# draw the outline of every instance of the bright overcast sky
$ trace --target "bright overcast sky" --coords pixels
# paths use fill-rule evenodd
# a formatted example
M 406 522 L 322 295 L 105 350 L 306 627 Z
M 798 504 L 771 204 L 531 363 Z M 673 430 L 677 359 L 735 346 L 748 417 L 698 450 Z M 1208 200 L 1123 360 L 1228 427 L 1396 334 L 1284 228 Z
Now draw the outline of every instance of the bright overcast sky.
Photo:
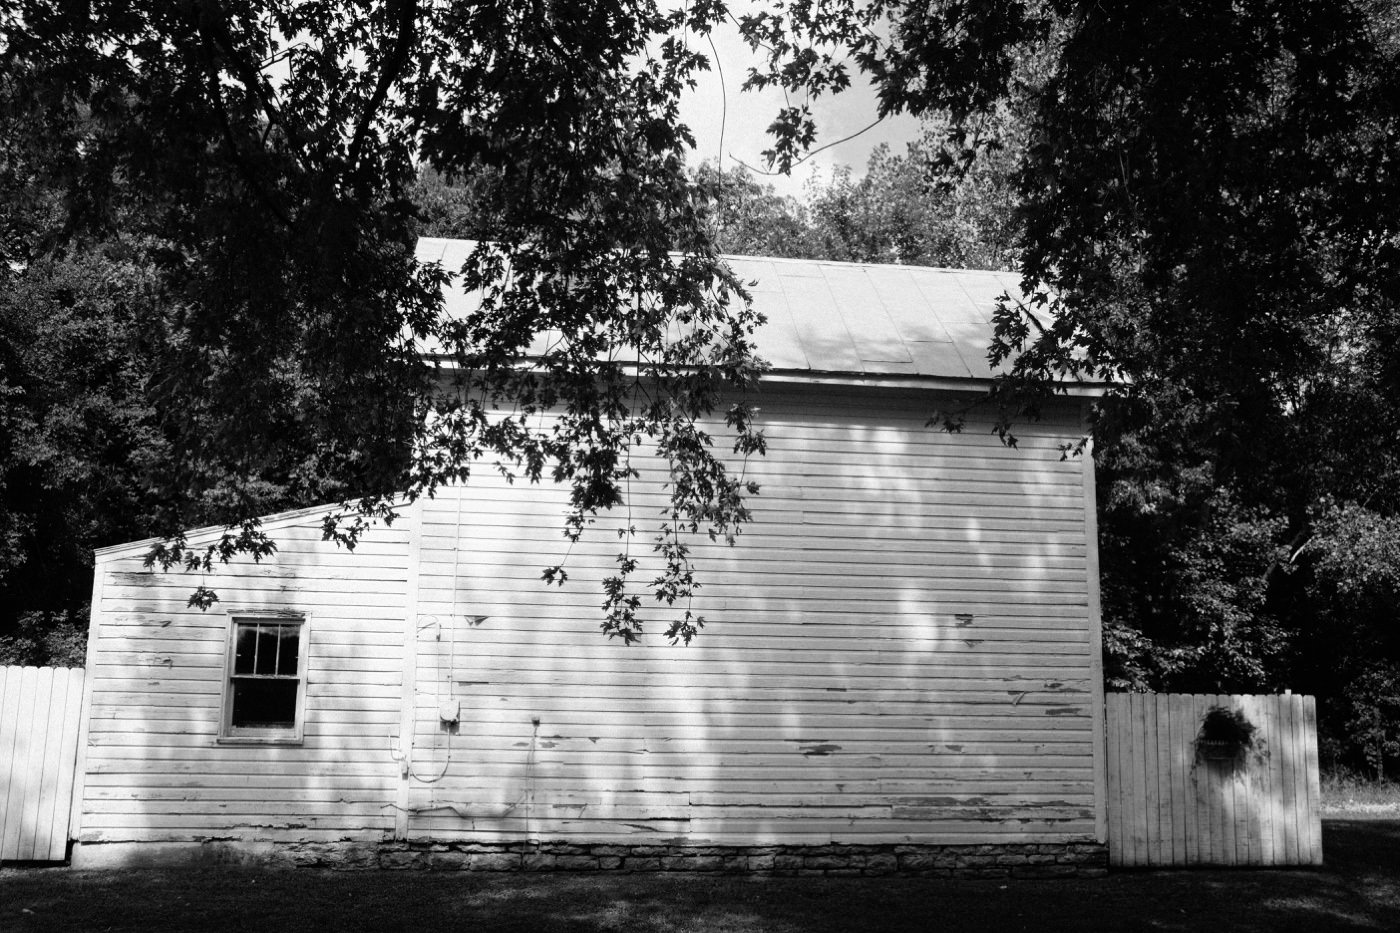
M 734 168 L 739 159 L 753 169 L 767 170 L 761 152 L 772 145 L 765 131 L 783 105 L 783 92 L 772 88 L 762 93 L 740 91 L 753 55 L 730 22 L 715 30 L 713 38 L 720 66 L 700 75 L 696 90 L 683 99 L 681 116 L 696 135 L 697 149 L 692 158 L 695 163 L 722 157 L 725 169 Z M 762 176 L 759 180 L 772 184 L 780 193 L 798 196 L 814 170 L 827 179 L 838 164 L 850 165 L 857 177 L 863 173 L 872 148 L 886 141 L 896 153 L 903 153 L 906 143 L 919 135 L 919 121 L 905 116 L 890 118 L 855 138 L 818 152 L 793 170 L 793 176 Z M 812 104 L 818 130 L 817 147 L 859 132 L 877 117 L 874 91 L 862 84 L 835 97 L 821 96 Z

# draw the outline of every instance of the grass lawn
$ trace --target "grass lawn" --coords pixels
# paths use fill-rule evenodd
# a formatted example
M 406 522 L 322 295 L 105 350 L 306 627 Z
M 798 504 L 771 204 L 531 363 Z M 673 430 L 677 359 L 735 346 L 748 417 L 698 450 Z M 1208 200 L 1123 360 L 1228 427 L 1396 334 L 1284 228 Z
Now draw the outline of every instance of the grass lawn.
M 1118 873 L 1096 880 L 993 881 L 899 878 L 768 878 L 659 875 L 502 875 L 451 873 L 223 869 L 74 872 L 64 868 L 0 869 L 0 931 L 258 931 L 359 931 L 422 930 L 523 931 L 711 931 L 737 933 L 818 931 L 1053 930 L 1267 931 L 1400 930 L 1400 820 L 1327 820 L 1323 831 L 1327 866 L 1320 870 L 1148 871 Z
M 1359 777 L 1351 772 L 1323 773 L 1321 785 L 1322 812 L 1324 817 L 1400 819 L 1400 783 Z

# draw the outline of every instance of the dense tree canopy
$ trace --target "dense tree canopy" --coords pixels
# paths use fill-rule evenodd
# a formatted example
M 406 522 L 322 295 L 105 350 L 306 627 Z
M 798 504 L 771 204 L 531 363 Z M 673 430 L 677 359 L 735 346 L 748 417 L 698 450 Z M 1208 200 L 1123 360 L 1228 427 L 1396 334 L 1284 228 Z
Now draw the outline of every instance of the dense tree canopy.
M 98 253 L 132 270 L 152 302 L 129 310 L 141 368 L 120 398 L 136 408 L 131 435 L 150 530 L 171 538 L 152 555 L 162 565 L 206 566 L 231 552 L 272 550 L 255 517 L 292 503 L 360 497 L 326 532 L 352 544 L 368 520 L 392 517 L 396 493 L 429 494 L 441 483 L 464 479 L 483 454 L 525 479 L 562 481 L 572 489 L 571 536 L 624 495 L 630 444 L 650 443 L 685 481 L 669 484 L 672 507 L 656 530 L 657 571 L 646 587 L 677 607 L 667 634 L 688 639 L 700 623 L 684 608 L 693 585 L 684 539 L 693 532 L 730 535 L 745 518 L 744 485 L 724 468 L 701 424 L 725 391 L 752 378 L 751 314 L 713 250 L 683 163 L 690 135 L 677 121 L 677 97 L 702 59 L 685 39 L 712 23 L 718 9 L 664 10 L 656 4 L 339 2 L 68 3 L 20 0 L 0 7 L 0 115 L 6 121 L 0 175 L 4 238 L 0 282 L 11 295 L 32 288 L 69 305 L 54 263 L 89 267 Z M 489 238 L 460 271 L 467 289 L 482 287 L 487 301 L 464 321 L 441 317 L 442 271 L 413 261 L 420 212 L 411 195 L 421 166 L 473 184 Z M 641 630 L 643 604 L 628 580 L 641 566 L 625 546 L 607 590 L 604 630 L 630 640 Z M 734 443 L 746 454 L 763 446 L 744 405 L 728 407 Z M 231 528 L 212 549 L 187 548 L 181 530 L 209 520 Z M 532 366 L 518 366 L 538 333 L 561 334 Z M 3 586 L 22 605 L 20 565 L 10 561 Z M 83 388 L 49 409 L 67 418 L 84 405 Z M 40 451 L 31 474 L 60 498 Z M 454 374 L 444 378 L 419 351 L 432 346 Z M 548 423 L 530 416 L 549 407 L 561 415 Z M 21 421 L 38 400 L 16 401 Z
M 89 550 L 95 542 L 146 538 L 152 517 L 160 511 L 146 467 L 164 458 L 167 447 L 143 388 L 150 375 L 150 355 L 141 326 L 154 298 L 150 268 L 103 249 L 75 255 L 38 259 L 0 288 L 0 517 L 0 587 L 9 629 L 22 619 L 20 644 L 8 651 L 0 646 L 0 661 L 73 662 L 72 648 L 82 645 L 74 630 L 86 631 L 85 621 L 76 617 L 91 587 Z
M 1201 0 L 1168 4 L 1058 0 L 998 3 L 793 0 L 745 18 L 743 28 L 768 59 L 751 83 L 782 85 L 791 97 L 838 91 L 859 71 L 877 82 L 882 110 L 945 115 L 954 131 L 934 170 L 956 174 L 1014 140 L 1016 253 L 1027 292 L 1046 296 L 1040 307 L 1006 306 L 998 319 L 994 355 L 1016 361 L 1004 390 L 1045 390 L 1047 378 L 1063 372 L 1117 380 L 1121 387 L 1099 410 L 1095 429 L 1100 475 L 1104 594 L 1111 678 L 1119 686 L 1249 690 L 1289 686 L 1334 697 L 1324 710 L 1353 709 L 1352 723 L 1331 735 L 1353 734 L 1386 695 L 1393 704 L 1397 665 L 1393 524 L 1400 508 L 1397 467 L 1400 301 L 1400 60 L 1400 16 L 1392 3 L 1363 0 Z M 810 113 L 798 105 L 776 125 L 775 163 L 789 164 L 811 140 Z M 1369 760 L 1400 750 L 1392 716 L 1389 733 L 1370 742 Z M 1355 585 L 1341 583 L 1359 567 L 1389 567 L 1360 575 Z
M 949 184 L 930 170 L 943 135 L 931 128 L 897 156 L 885 145 L 876 147 L 859 179 L 847 166 L 839 166 L 828 178 L 813 174 L 805 184 L 802 197 L 781 196 L 742 166 L 722 171 L 709 162 L 693 171 L 698 192 L 704 200 L 717 247 L 727 255 L 754 255 L 981 269 L 1010 269 L 1014 262 L 1013 194 L 1009 159 L 993 158 Z M 470 231 L 460 220 L 446 229 Z
M 863 179 L 839 174 L 800 201 L 778 198 L 742 173 L 684 166 L 691 142 L 676 101 L 708 50 L 702 35 L 730 11 L 724 3 L 419 3 L 414 0 L 95 3 L 0 3 L 0 420 L 4 433 L 0 581 L 7 621 L 40 647 L 37 611 L 58 605 L 33 586 L 75 587 L 85 548 L 143 534 L 172 535 L 157 560 L 199 566 L 232 552 L 273 549 L 254 517 L 292 504 L 363 497 L 327 534 L 352 543 L 367 520 L 392 515 L 395 490 L 427 495 L 487 454 L 527 479 L 563 481 L 573 490 L 569 535 L 623 498 L 630 446 L 646 439 L 685 475 L 656 534 L 658 590 L 674 637 L 693 635 L 686 533 L 731 534 L 747 517 L 743 488 L 710 452 L 700 419 L 755 373 L 749 312 L 716 251 L 1015 268 L 1042 303 L 1001 309 L 992 354 L 1015 362 L 996 399 L 1011 418 L 1057 374 L 1114 380 L 1119 387 L 1096 411 L 1107 658 L 1114 686 L 1249 690 L 1288 687 L 1322 694 L 1331 751 L 1382 771 L 1400 755 L 1400 597 L 1395 586 L 1400 495 L 1400 188 L 1400 15 L 1384 0 L 1192 0 L 1185 2 L 790 0 L 732 12 L 762 58 L 749 83 L 785 87 L 792 103 L 774 119 L 773 164 L 789 167 L 816 138 L 806 95 L 838 92 L 854 79 L 874 80 L 882 111 L 920 114 L 931 131 L 904 154 L 878 153 Z M 441 319 L 441 271 L 412 262 L 412 239 L 424 229 L 485 240 L 461 274 L 488 298 L 466 321 Z M 603 629 L 631 640 L 646 613 L 629 580 L 641 565 L 625 546 L 609 588 Z M 179 530 L 208 521 L 231 529 L 213 550 L 189 551 Z M 740 452 L 763 448 L 742 403 L 726 412 Z M 518 366 L 539 333 L 562 333 L 535 367 Z M 419 354 L 427 345 L 456 367 L 447 379 Z M 544 430 L 529 415 L 547 407 L 567 414 Z
M 849 169 L 838 169 L 829 183 L 811 187 L 808 208 L 815 238 L 812 251 L 826 258 L 843 261 L 899 263 L 955 268 L 1006 269 L 1014 263 L 1013 188 L 1004 153 L 989 157 L 955 180 L 940 178 L 931 168 L 941 148 L 942 135 L 931 129 L 898 156 L 885 145 L 875 148 L 861 178 L 854 179 Z

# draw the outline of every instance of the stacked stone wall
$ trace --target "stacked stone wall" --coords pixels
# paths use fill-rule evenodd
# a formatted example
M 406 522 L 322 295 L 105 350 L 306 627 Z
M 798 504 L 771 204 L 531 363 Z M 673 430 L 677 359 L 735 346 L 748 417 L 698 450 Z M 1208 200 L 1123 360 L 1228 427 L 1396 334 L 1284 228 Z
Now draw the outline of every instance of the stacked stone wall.
M 886 875 L 1009 878 L 1089 877 L 1107 873 L 1107 846 L 1096 843 L 1046 844 L 994 844 L 939 846 L 902 845 L 884 846 L 838 845 L 742 847 L 732 846 L 630 845 L 543 843 L 451 843 L 425 842 L 302 844 L 282 847 L 275 859 L 303 866 L 340 869 L 434 870 L 506 872 L 678 872 L 815 876 L 877 876 Z

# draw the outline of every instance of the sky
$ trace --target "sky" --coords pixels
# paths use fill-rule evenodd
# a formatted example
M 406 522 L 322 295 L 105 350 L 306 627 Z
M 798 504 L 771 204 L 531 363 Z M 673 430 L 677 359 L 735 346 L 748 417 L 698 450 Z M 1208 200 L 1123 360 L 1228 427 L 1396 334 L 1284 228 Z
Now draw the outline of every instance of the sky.
M 761 152 L 772 145 L 765 131 L 783 105 L 783 92 L 772 88 L 762 93 L 740 91 L 753 57 L 732 22 L 718 27 L 712 38 L 719 65 L 700 75 L 696 89 L 682 100 L 681 119 L 694 131 L 698 147 L 692 158 L 695 163 L 722 157 L 725 169 L 735 168 L 741 161 L 757 171 L 768 169 Z M 905 116 L 891 117 L 851 140 L 815 153 L 809 160 L 795 167 L 791 176 L 758 176 L 762 182 L 772 184 L 779 193 L 798 196 L 814 170 L 827 179 L 838 164 L 849 165 L 857 178 L 863 175 L 870 152 L 880 143 L 888 143 L 896 153 L 903 153 L 906 143 L 919 135 L 919 121 Z M 877 118 L 874 90 L 862 83 L 835 97 L 821 96 L 812 103 L 818 130 L 818 147 L 858 132 Z

